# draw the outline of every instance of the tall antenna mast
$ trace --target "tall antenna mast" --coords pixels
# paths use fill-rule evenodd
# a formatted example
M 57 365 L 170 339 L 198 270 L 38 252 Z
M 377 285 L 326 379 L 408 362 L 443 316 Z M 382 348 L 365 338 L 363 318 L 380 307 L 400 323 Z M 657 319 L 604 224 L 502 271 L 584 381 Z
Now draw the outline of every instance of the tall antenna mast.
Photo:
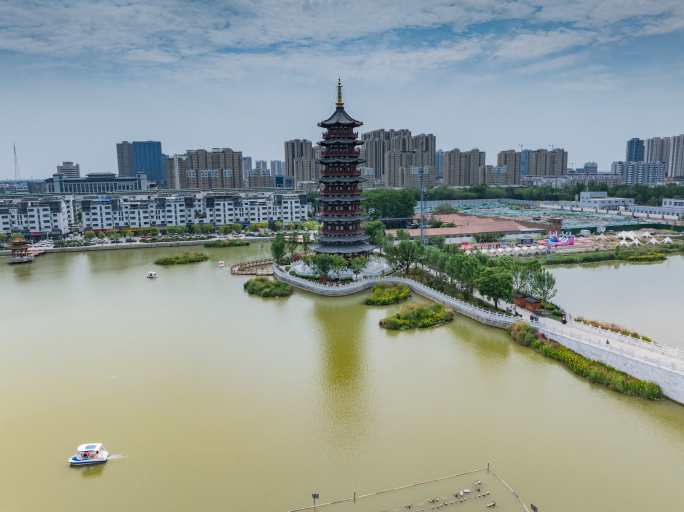
M 19 179 L 19 170 L 17 154 L 16 149 L 16 144 L 13 144 L 13 148 L 14 166 L 14 179 L 17 180 Z

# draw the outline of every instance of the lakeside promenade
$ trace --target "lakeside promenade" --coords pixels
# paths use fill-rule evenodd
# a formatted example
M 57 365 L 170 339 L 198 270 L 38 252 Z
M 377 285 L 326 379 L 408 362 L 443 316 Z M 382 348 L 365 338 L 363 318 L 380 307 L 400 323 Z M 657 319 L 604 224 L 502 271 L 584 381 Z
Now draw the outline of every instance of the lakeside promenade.
M 506 329 L 510 328 L 515 322 L 523 321 L 536 329 L 545 336 L 584 356 L 601 362 L 640 379 L 657 383 L 668 398 L 684 405 L 684 352 L 677 348 L 652 343 L 648 343 L 610 331 L 589 326 L 575 321 L 570 317 L 569 323 L 565 324 L 548 318 L 542 318 L 533 322 L 527 314 L 521 318 L 490 311 L 449 296 L 411 279 L 391 276 L 363 279 L 347 284 L 331 286 L 294 276 L 274 265 L 273 270 L 274 277 L 302 290 L 330 297 L 350 295 L 364 291 L 377 284 L 404 284 L 417 294 L 451 308 L 462 315 L 489 326 Z

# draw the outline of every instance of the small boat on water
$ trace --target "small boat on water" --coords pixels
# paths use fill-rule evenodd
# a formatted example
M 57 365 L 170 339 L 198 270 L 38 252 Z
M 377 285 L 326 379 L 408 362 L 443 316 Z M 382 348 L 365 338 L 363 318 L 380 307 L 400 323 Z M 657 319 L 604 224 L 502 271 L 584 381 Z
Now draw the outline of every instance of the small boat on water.
M 71 466 L 82 466 L 102 464 L 106 463 L 109 457 L 109 452 L 106 451 L 101 443 L 88 443 L 78 446 L 77 453 L 68 459 L 68 461 Z
M 225 262 L 222 260 L 218 262 L 218 267 L 220 268 L 224 268 L 225 266 Z
M 146 275 L 146 278 L 150 279 L 154 279 L 158 278 L 158 276 L 157 272 L 153 271 L 149 271 Z

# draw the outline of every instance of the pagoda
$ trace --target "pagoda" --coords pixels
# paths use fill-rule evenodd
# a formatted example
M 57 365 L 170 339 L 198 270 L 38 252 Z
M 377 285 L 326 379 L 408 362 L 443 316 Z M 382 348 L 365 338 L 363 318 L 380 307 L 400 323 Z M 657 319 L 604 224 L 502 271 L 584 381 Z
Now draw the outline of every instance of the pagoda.
M 357 165 L 363 162 L 357 147 L 362 144 L 354 130 L 364 124 L 352 118 L 344 109 L 341 80 L 338 79 L 336 109 L 328 119 L 320 122 L 318 126 L 325 129 L 323 140 L 319 142 L 322 152 L 319 162 L 322 166 L 320 180 L 320 203 L 318 219 L 322 224 L 317 244 L 313 246 L 314 252 L 352 256 L 365 254 L 372 251 L 374 247 L 368 243 L 368 237 L 361 226 L 361 222 L 366 219 L 361 204 L 361 183 L 363 179 Z

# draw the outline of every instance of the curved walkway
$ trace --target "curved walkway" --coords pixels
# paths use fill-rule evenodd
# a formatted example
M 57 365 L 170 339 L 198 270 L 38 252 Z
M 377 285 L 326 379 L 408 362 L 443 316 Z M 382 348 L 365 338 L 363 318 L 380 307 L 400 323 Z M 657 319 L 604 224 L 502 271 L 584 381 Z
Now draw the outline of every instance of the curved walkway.
M 666 396 L 684 405 L 684 354 L 679 349 L 633 339 L 611 331 L 590 327 L 572 320 L 567 324 L 543 317 L 534 323 L 527 318 L 513 317 L 483 309 L 447 295 L 414 280 L 391 276 L 365 279 L 347 284 L 331 286 L 293 276 L 274 265 L 273 269 L 274 277 L 288 283 L 297 288 L 326 296 L 343 296 L 361 292 L 379 283 L 402 284 L 410 287 L 413 292 L 449 307 L 460 314 L 487 325 L 506 329 L 521 320 L 536 328 L 544 335 L 584 356 L 604 363 L 635 377 L 659 384 Z
M 273 272 L 275 277 L 300 289 L 326 296 L 343 296 L 358 293 L 368 289 L 379 283 L 400 284 L 408 286 L 415 293 L 449 307 L 458 313 L 490 326 L 502 328 L 508 328 L 515 322 L 514 317 L 486 310 L 452 297 L 411 279 L 390 276 L 364 279 L 343 285 L 331 286 L 294 276 L 274 265 Z

